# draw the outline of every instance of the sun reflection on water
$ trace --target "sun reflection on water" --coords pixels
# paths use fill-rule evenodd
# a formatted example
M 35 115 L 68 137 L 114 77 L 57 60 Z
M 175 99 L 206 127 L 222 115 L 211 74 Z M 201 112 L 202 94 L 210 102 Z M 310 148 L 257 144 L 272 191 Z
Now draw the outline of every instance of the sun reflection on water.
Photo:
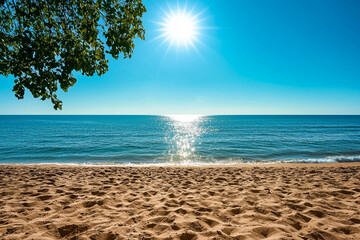
M 199 139 L 200 135 L 205 131 L 201 124 L 204 122 L 204 117 L 200 115 L 168 115 L 168 124 L 170 128 L 166 137 L 167 142 L 169 145 L 169 149 L 166 155 L 168 159 L 172 162 L 182 162 L 180 163 L 196 161 L 200 158 L 196 153 L 196 143 L 200 144 Z

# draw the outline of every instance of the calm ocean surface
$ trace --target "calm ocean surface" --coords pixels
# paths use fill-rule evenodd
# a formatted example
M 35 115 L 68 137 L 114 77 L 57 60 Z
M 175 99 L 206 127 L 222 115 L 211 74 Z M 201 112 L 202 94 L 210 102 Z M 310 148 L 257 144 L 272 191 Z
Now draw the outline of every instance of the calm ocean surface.
M 190 165 L 213 164 L 224 164 L 270 162 L 345 162 L 360 161 L 360 116 L 188 116 L 181 116 L 0 116 L 0 163 L 55 163 L 78 164 L 131 165 L 155 164 L 166 165 L 177 164 Z

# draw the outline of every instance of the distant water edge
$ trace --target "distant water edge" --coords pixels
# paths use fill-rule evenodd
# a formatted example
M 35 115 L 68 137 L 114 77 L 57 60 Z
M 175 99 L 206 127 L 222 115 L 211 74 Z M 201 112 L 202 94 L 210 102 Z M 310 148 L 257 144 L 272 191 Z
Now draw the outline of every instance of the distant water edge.
M 205 165 L 287 163 L 320 163 L 343 162 L 360 162 L 360 116 L 236 116 L 211 116 L 189 115 L 154 116 L 137 116 L 0 116 L 0 164 L 50 164 L 128 166 Z

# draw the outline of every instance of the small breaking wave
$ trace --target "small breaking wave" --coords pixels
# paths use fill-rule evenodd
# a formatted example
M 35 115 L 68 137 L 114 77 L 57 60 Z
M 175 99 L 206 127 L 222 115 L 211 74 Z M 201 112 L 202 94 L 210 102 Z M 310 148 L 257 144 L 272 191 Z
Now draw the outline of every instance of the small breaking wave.
M 142 162 L 108 162 L 104 161 L 98 162 L 45 162 L 47 161 L 39 162 L 17 163 L 1 163 L 0 165 L 6 164 L 25 165 L 54 165 L 77 166 L 93 166 L 124 167 L 155 167 L 178 166 L 220 166 L 224 165 L 228 166 L 233 165 L 255 165 L 270 164 L 293 163 L 333 163 L 356 162 L 360 162 L 360 155 L 356 155 L 352 156 L 332 156 L 321 158 L 295 159 L 269 160 L 245 160 L 241 158 L 223 160 L 219 161 L 213 161 L 215 160 L 207 161 L 196 161 L 188 160 L 173 162 L 175 161 L 164 161 Z
M 288 163 L 332 163 L 351 162 L 360 162 L 360 155 L 357 155 L 353 156 L 331 156 L 323 158 L 318 158 L 300 159 L 286 160 L 283 162 Z

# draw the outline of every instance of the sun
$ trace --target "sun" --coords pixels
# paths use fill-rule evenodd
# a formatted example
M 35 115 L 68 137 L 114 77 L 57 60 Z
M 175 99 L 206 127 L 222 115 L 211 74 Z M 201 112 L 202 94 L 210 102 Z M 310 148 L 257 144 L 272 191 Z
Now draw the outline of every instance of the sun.
M 187 45 L 192 43 L 197 40 L 197 35 L 199 34 L 197 30 L 197 23 L 195 18 L 188 13 L 182 12 L 178 12 L 170 15 L 165 20 L 163 29 L 166 39 L 178 45 Z
M 175 10 L 170 8 L 168 11 L 164 11 L 164 16 L 161 22 L 157 22 L 161 27 L 159 30 L 161 31 L 161 35 L 157 38 L 163 38 L 163 43 L 167 42 L 169 44 L 169 48 L 175 45 L 178 48 L 183 47 L 187 48 L 190 46 L 196 49 L 195 43 L 200 43 L 199 36 L 200 38 L 200 22 L 203 20 L 199 18 L 201 12 L 194 15 L 193 10 L 188 10 L 185 5 L 182 9 L 178 6 Z

